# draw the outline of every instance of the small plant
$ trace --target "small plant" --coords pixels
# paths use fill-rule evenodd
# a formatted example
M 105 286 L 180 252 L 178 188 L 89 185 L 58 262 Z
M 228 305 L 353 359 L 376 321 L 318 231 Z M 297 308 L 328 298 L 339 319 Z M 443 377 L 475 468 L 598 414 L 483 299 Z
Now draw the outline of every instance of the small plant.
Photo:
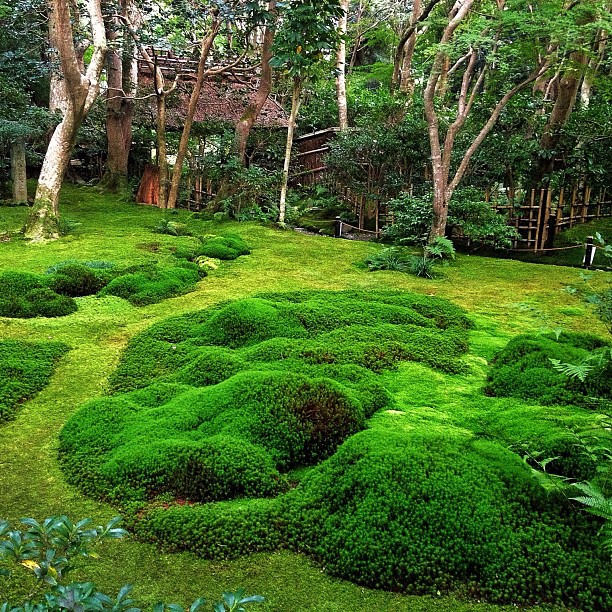
M 409 263 L 409 272 L 416 276 L 424 278 L 433 279 L 434 277 L 434 270 L 435 260 L 428 257 L 425 252 L 420 256 L 411 256 Z
M 58 221 L 58 231 L 61 236 L 65 236 L 70 234 L 74 232 L 81 224 L 81 223 L 68 219 L 64 217 L 60 217 Z
M 115 597 L 99 592 L 93 582 L 72 583 L 64 584 L 65 576 L 74 569 L 77 558 L 97 558 L 98 554 L 91 550 L 92 546 L 104 540 L 124 538 L 128 532 L 116 526 L 121 522 L 121 517 L 115 517 L 106 526 L 92 527 L 92 519 L 84 519 L 74 523 L 66 516 L 52 516 L 40 523 L 31 517 L 20 520 L 23 527 L 11 529 L 8 522 L 0 520 L 0 560 L 34 578 L 34 585 L 20 606 L 8 602 L 0 603 L 0 612 L 45 612 L 49 611 L 96 612 L 142 612 L 142 608 L 136 606 L 137 602 L 130 597 L 132 585 L 124 585 Z M 258 595 L 246 596 L 243 588 L 233 592 L 224 592 L 222 601 L 217 602 L 213 608 L 214 612 L 244 612 L 246 604 L 263 602 L 264 598 Z M 186 609 L 176 604 L 157 603 L 153 608 L 153 612 L 198 612 L 206 603 L 205 598 L 199 598 Z M 12 576 L 9 570 L 0 567 L 0 576 L 7 578 Z
M 436 259 L 455 259 L 455 249 L 451 240 L 442 236 L 438 236 L 430 243 L 424 247 L 424 252 L 428 257 Z
M 383 270 L 391 270 L 403 272 L 407 272 L 410 265 L 410 260 L 400 248 L 394 247 L 390 247 L 368 257 L 365 261 L 370 271 Z
M 192 234 L 187 225 L 182 223 L 181 223 L 164 218 L 151 230 L 155 233 L 176 236 L 190 236 Z

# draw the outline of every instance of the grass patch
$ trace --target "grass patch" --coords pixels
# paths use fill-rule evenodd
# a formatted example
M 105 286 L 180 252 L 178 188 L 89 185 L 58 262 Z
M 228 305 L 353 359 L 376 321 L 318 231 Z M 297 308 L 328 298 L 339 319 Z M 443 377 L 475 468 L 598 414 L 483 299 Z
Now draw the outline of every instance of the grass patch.
M 31 398 L 47 384 L 54 370 L 55 365 L 59 359 L 69 348 L 65 345 L 57 342 L 37 343 L 31 343 L 13 340 L 0 341 L 0 425 L 14 417 L 20 404 Z

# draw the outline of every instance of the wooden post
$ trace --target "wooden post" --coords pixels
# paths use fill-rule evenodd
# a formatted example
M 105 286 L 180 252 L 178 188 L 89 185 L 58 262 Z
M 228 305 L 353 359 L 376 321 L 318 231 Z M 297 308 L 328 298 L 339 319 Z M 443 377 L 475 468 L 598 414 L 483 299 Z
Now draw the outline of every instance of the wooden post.
M 335 232 L 334 234 L 335 238 L 341 238 L 342 236 L 342 227 L 343 223 L 339 215 L 335 219 Z

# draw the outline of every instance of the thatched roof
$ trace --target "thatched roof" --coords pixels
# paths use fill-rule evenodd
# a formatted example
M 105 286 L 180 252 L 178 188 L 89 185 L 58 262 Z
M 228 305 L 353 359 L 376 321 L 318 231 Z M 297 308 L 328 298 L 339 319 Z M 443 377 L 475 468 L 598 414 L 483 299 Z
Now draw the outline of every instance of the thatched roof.
M 240 119 L 249 102 L 256 92 L 257 83 L 255 79 L 239 79 L 230 75 L 204 81 L 202 90 L 195 113 L 194 121 L 199 122 L 211 120 L 228 122 L 234 124 Z M 180 84 L 176 93 L 171 96 L 167 106 L 167 124 L 169 128 L 181 128 L 187 111 L 192 85 L 189 80 Z M 280 128 L 286 128 L 288 124 L 287 114 L 281 106 L 269 97 L 255 123 L 255 127 Z M 149 71 L 140 69 L 139 82 L 140 97 L 153 93 L 153 78 Z M 155 117 L 155 96 L 146 98 L 145 107 Z

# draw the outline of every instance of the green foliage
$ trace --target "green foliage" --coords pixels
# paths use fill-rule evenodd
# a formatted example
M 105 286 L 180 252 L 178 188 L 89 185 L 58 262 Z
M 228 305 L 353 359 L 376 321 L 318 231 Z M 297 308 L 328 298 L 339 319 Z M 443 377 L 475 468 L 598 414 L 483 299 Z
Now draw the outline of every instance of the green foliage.
M 444 301 L 407 294 L 381 292 L 275 294 L 244 300 L 159 323 L 132 341 L 110 383 L 119 394 L 87 404 L 63 429 L 60 446 L 62 462 L 71 480 L 90 494 L 122 501 L 145 501 L 162 494 L 195 502 L 279 494 L 288 484 L 282 473 L 299 465 L 311 465 L 331 455 L 343 441 L 364 427 L 365 418 L 391 403 L 389 395 L 377 379 L 376 373 L 395 368 L 399 360 L 419 360 L 448 372 L 462 369 L 457 359 L 467 349 L 466 330 L 469 324 L 459 309 Z
M 240 236 L 233 234 L 228 234 L 224 235 L 206 237 L 202 238 L 202 245 L 197 249 L 196 256 L 201 256 L 225 260 L 233 260 L 240 256 L 249 255 L 251 251 L 245 242 Z
M 606 521 L 602 527 L 603 544 L 607 550 L 612 551 L 612 498 L 605 496 L 603 493 L 595 484 L 587 482 L 583 482 L 572 485 L 582 494 L 580 496 L 571 498 L 586 506 L 586 511 L 605 520 Z
M 92 582 L 63 584 L 68 573 L 74 569 L 78 558 L 98 558 L 98 554 L 91 550 L 92 546 L 106 540 L 123 538 L 128 534 L 124 529 L 117 527 L 122 517 L 115 517 L 105 526 L 92 527 L 92 519 L 84 519 L 74 523 L 66 516 L 52 516 L 40 523 L 32 518 L 20 519 L 23 527 L 11 529 L 7 521 L 0 520 L 0 560 L 7 563 L 34 580 L 34 587 L 23 604 L 15 606 L 8 602 L 0 603 L 0 612 L 39 612 L 72 610 L 82 612 L 142 612 L 141 608 L 136 607 L 136 601 L 130 597 L 132 585 L 124 585 L 115 598 L 98 591 Z M 214 606 L 214 612 L 244 612 L 246 604 L 265 601 L 262 596 L 246 596 L 243 588 L 233 592 L 223 592 L 223 599 Z M 153 612 L 187 612 L 184 608 L 175 604 L 158 603 L 153 608 Z M 188 607 L 188 612 L 198 612 L 206 602 L 204 598 L 199 598 Z M 10 570 L 3 571 L 2 576 L 11 576 Z
M 510 341 L 494 360 L 485 391 L 491 395 L 519 397 L 546 405 L 555 404 L 597 405 L 610 399 L 612 392 L 612 364 L 606 357 L 610 350 L 606 342 L 597 337 L 585 334 L 563 333 L 557 337 L 550 335 L 545 335 L 535 338 L 528 336 L 519 336 Z M 589 357 L 589 370 L 587 376 L 566 376 L 564 372 L 558 371 L 556 364 L 581 364 Z
M 421 255 L 410 256 L 408 271 L 412 274 L 419 277 L 430 279 L 434 279 L 434 272 L 435 260 L 430 258 L 425 253 Z
M 58 317 L 70 314 L 77 310 L 77 304 L 72 298 L 60 295 L 48 287 L 45 277 L 23 272 L 5 272 L 0 275 L 0 316 L 16 318 L 49 317 Z
M 121 274 L 113 279 L 99 292 L 99 296 L 112 295 L 126 299 L 135 306 L 142 306 L 158 302 L 168 298 L 183 294 L 192 291 L 202 275 L 206 275 L 205 271 L 196 265 L 186 262 L 180 266 L 170 267 L 164 267 L 153 265 L 137 266 L 123 270 Z
M 515 228 L 508 226 L 508 220 L 507 215 L 498 213 L 491 207 L 490 203 L 485 201 L 479 189 L 469 188 L 460 188 L 455 191 L 449 205 L 449 211 L 448 224 L 458 228 L 463 236 L 481 244 L 491 245 L 496 248 L 509 248 L 512 244 L 512 240 L 516 235 Z
M 281 27 L 277 32 L 274 39 L 271 65 L 278 68 L 283 68 L 291 78 L 300 80 L 311 77 L 324 58 L 324 54 L 332 52 L 338 44 L 338 34 L 336 28 L 336 21 L 341 15 L 341 9 L 338 3 L 331 0 L 295 0 L 283 6 Z
M 494 211 L 478 190 L 471 188 L 464 188 L 455 190 L 449 206 L 448 225 L 463 237 L 481 244 L 486 244 L 496 247 L 509 247 L 516 232 L 513 228 L 507 225 L 507 217 Z M 427 192 L 423 195 L 414 195 L 404 192 L 387 204 L 393 212 L 395 223 L 384 230 L 386 236 L 400 243 L 407 244 L 418 244 L 426 241 L 432 219 L 432 196 Z
M 0 344 L 0 424 L 13 418 L 20 404 L 30 398 L 45 387 L 60 357 L 67 352 L 68 348 L 64 343 L 31 343 L 14 340 L 2 340 Z

